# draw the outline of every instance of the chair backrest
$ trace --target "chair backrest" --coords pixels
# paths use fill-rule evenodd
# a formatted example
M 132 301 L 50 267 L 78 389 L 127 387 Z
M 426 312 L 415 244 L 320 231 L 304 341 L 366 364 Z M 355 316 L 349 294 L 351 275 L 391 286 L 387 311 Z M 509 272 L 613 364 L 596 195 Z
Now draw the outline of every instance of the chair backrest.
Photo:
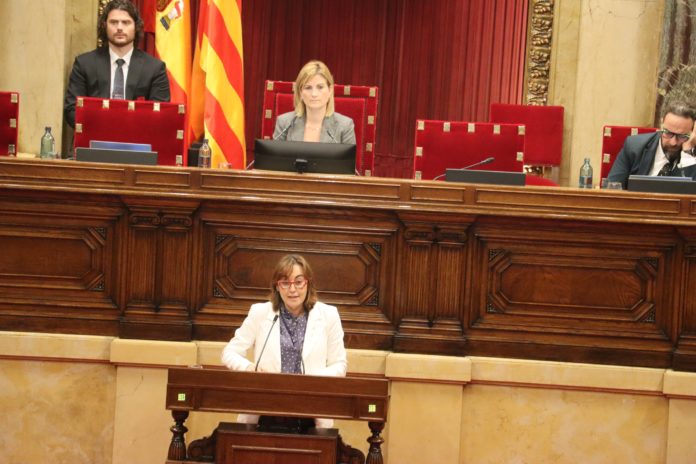
M 489 118 L 491 122 L 524 124 L 526 128 L 525 137 L 525 164 L 539 166 L 560 166 L 562 156 L 564 107 L 560 106 L 544 106 L 491 103 L 490 108 L 490 114 Z
M 0 92 L 0 156 L 12 155 L 16 155 L 17 151 L 18 129 L 19 101 L 19 93 L 15 92 Z
M 355 127 L 356 143 L 356 168 L 361 175 L 370 176 L 374 173 L 374 160 L 377 117 L 378 87 L 335 84 L 334 89 L 335 111 L 353 119 Z M 277 116 L 294 110 L 293 89 L 293 82 L 267 80 L 265 86 L 264 95 L 262 129 L 261 137 L 265 139 L 272 138 Z
M 657 128 L 645 127 L 616 126 L 607 125 L 603 127 L 602 154 L 600 184 L 601 186 L 601 180 L 607 177 L 616 159 L 624 144 L 625 140 L 628 136 L 657 131 Z
M 185 105 L 181 104 L 147 101 L 112 100 L 88 97 L 78 97 L 76 104 L 74 147 L 89 147 L 91 140 L 148 144 L 158 153 L 158 165 L 176 165 L 176 155 L 181 155 L 183 164 L 187 166 L 187 154 L 184 148 L 183 139 L 184 135 Z
M 525 127 L 520 124 L 502 124 L 482 122 L 457 122 L 434 120 L 417 120 L 416 127 L 414 160 L 412 177 L 416 179 L 432 179 L 444 175 L 446 168 L 463 168 L 491 157 L 495 158 L 493 162 L 482 165 L 479 169 L 502 171 L 522 172 L 524 163 Z

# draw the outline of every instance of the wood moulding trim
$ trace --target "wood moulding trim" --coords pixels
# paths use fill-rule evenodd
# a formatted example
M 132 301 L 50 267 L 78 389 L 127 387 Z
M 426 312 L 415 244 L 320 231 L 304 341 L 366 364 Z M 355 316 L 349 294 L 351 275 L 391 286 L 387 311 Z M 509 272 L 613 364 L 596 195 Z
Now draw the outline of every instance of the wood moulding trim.
M 548 100 L 548 94 L 550 83 L 550 64 L 552 53 L 552 43 L 554 20 L 554 0 L 532 0 L 529 15 L 525 78 L 525 100 L 528 105 L 546 105 Z

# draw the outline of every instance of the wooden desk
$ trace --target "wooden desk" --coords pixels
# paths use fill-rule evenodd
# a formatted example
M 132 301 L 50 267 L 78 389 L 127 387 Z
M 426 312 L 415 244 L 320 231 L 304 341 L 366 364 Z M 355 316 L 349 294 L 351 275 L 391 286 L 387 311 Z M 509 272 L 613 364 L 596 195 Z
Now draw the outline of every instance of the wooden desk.
M 366 462 L 374 464 L 382 463 L 381 445 L 384 441 L 380 435 L 386 421 L 389 398 L 389 387 L 387 379 L 377 379 L 342 377 L 327 377 L 216 370 L 169 368 L 166 401 L 166 407 L 171 410 L 176 424 L 172 427 L 173 436 L 168 453 L 168 460 L 186 460 L 186 445 L 184 441 L 185 421 L 190 411 L 238 412 L 254 414 L 305 417 L 318 417 L 367 421 L 372 434 L 368 440 L 370 447 Z
M 696 196 L 534 187 L 508 187 L 394 179 L 106 165 L 58 161 L 0 159 L 0 329 L 97 334 L 134 338 L 174 340 L 228 340 L 246 315 L 250 304 L 265 300 L 272 267 L 285 252 L 304 253 L 315 269 L 320 300 L 339 307 L 348 347 L 452 355 L 492 356 L 631 365 L 696 370 Z

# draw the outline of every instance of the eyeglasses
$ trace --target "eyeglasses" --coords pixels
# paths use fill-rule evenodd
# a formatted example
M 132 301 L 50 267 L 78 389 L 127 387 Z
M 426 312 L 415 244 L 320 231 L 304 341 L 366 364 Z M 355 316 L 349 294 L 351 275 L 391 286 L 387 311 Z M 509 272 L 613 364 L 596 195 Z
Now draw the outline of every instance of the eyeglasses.
M 666 129 L 663 129 L 659 131 L 663 137 L 669 140 L 670 140 L 675 137 L 676 137 L 678 141 L 680 141 L 684 142 L 688 140 L 690 136 L 690 134 L 681 134 L 675 133 Z
M 290 289 L 293 284 L 296 289 L 300 290 L 306 287 L 309 281 L 309 280 L 303 277 L 297 277 L 294 281 L 284 280 L 277 281 L 277 284 L 281 289 L 286 290 Z

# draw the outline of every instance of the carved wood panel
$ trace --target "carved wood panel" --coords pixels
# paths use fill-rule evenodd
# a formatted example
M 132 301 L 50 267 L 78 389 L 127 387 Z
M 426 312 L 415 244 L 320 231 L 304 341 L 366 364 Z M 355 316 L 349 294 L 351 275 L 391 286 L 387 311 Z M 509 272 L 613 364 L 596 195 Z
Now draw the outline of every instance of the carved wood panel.
M 678 339 L 674 357 L 674 365 L 675 369 L 696 371 L 696 232 L 686 229 L 680 229 L 679 231 L 684 240 L 684 273 L 683 284 L 684 290 L 683 299 L 675 304 L 675 308 L 683 308 L 681 315 L 681 331 L 678 333 L 675 327 L 675 335 Z
M 429 351 L 432 341 L 438 341 L 438 349 L 443 349 L 447 352 L 458 352 L 463 348 L 464 336 L 462 324 L 463 304 L 467 275 L 466 270 L 467 254 L 468 228 L 473 218 L 459 217 L 453 222 L 438 222 L 428 221 L 421 215 L 401 214 L 404 224 L 401 272 L 398 280 L 402 283 L 399 302 L 402 314 L 394 342 L 394 349 L 400 351 L 416 350 L 421 351 Z
M 307 255 L 316 271 L 321 300 L 339 307 L 349 348 L 368 348 L 440 354 L 497 356 L 696 369 L 696 208 L 692 196 L 451 184 L 436 188 L 432 182 L 284 174 L 171 168 L 101 167 L 80 163 L 0 158 L 0 329 L 94 334 L 153 339 L 227 340 L 244 318 L 251 303 L 266 299 L 271 271 L 280 255 L 295 251 Z M 170 183 L 175 176 L 187 182 Z
M 123 268 L 125 311 L 121 322 L 120 333 L 123 338 L 142 337 L 144 333 L 156 332 L 163 339 L 187 340 L 191 338 L 192 325 L 190 319 L 192 299 L 190 295 L 193 277 L 193 216 L 198 204 L 162 205 L 152 201 L 137 202 L 129 198 L 128 225 L 125 234 L 125 255 Z
M 232 206 L 217 205 L 206 209 L 202 214 L 203 268 L 198 311 L 196 317 L 197 331 L 217 339 L 229 339 L 232 333 L 231 326 L 238 326 L 246 315 L 251 304 L 268 299 L 273 269 L 280 258 L 289 253 L 299 253 L 307 258 L 313 269 L 320 301 L 337 306 L 340 312 L 347 338 L 353 340 L 356 345 L 365 344 L 363 334 L 369 334 L 376 339 L 370 342 L 373 348 L 389 345 L 392 332 L 390 321 L 394 280 L 388 277 L 393 266 L 397 225 L 387 216 L 336 215 L 329 209 L 295 207 L 291 208 L 270 207 L 257 210 Z
M 0 318 L 7 329 L 32 329 L 47 324 L 59 330 L 75 331 L 75 318 L 84 318 L 86 330 L 100 330 L 115 334 L 116 327 L 118 282 L 114 272 L 115 234 L 121 211 L 117 205 L 107 203 L 96 209 L 87 197 L 67 197 L 59 201 L 42 195 L 38 197 L 5 195 L 0 203 L 0 309 Z M 20 307 L 43 319 L 24 318 Z
M 674 258 L 680 247 L 680 238 L 672 228 L 646 228 L 638 237 L 633 228 L 617 225 L 609 233 L 592 224 L 576 223 L 551 226 L 547 223 L 531 221 L 525 224 L 515 224 L 514 234 L 510 234 L 513 224 L 506 221 L 483 221 L 475 227 L 474 261 L 475 289 L 471 296 L 471 315 L 468 334 L 475 346 L 479 340 L 507 331 L 520 331 L 539 342 L 553 335 L 570 344 L 572 338 L 599 337 L 611 333 L 611 339 L 596 343 L 598 347 L 629 346 L 634 340 L 651 341 L 650 352 L 655 359 L 669 358 L 674 322 L 670 315 L 680 289 L 671 281 L 678 272 Z

